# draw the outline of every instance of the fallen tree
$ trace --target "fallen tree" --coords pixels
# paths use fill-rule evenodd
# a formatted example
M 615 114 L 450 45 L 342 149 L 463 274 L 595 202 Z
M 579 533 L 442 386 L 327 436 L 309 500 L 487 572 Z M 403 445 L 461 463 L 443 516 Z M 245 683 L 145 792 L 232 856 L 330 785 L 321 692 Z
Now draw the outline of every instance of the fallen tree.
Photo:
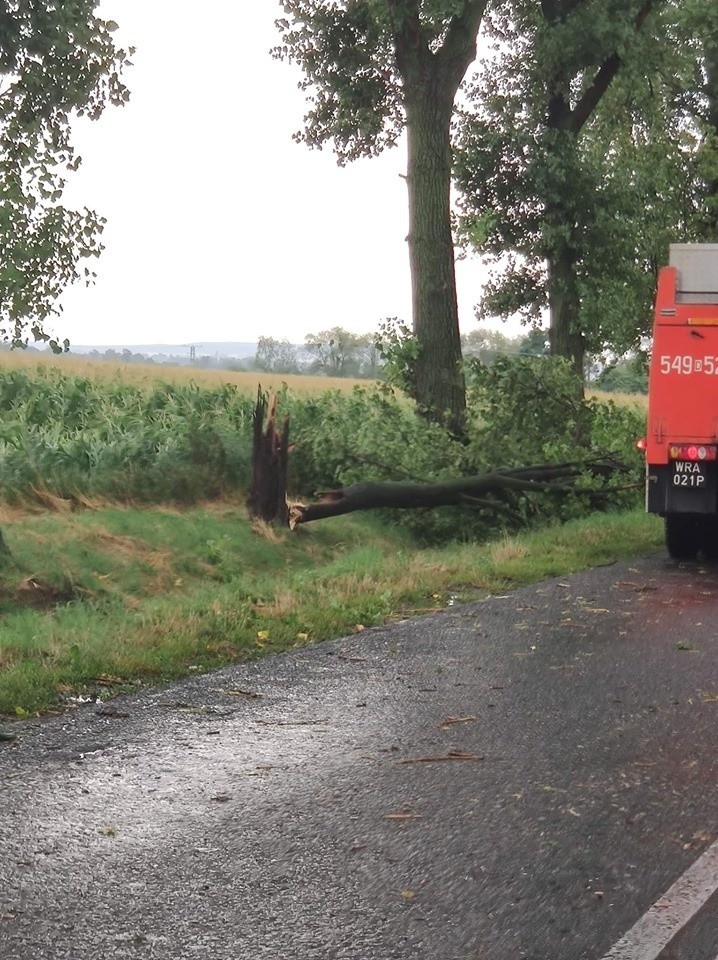
M 619 486 L 614 485 L 595 488 L 577 486 L 577 481 L 587 475 L 604 477 L 630 469 L 626 465 L 612 457 L 601 457 L 594 460 L 560 464 L 545 464 L 493 471 L 474 476 L 427 484 L 404 482 L 361 482 L 339 489 L 321 492 L 318 501 L 307 505 L 292 504 L 289 511 L 289 525 L 293 528 L 300 524 L 361 510 L 380 508 L 434 508 L 442 506 L 473 506 L 478 508 L 498 510 L 507 506 L 507 495 L 518 493 L 582 493 L 594 501 L 599 501 L 614 493 L 634 487 L 635 483 Z
M 497 469 L 477 475 L 427 483 L 404 481 L 366 481 L 319 493 L 317 501 L 308 504 L 296 503 L 288 505 L 286 497 L 289 444 L 289 418 L 285 417 L 281 430 L 277 428 L 277 406 L 275 396 L 270 400 L 260 392 L 254 414 L 253 471 L 248 506 L 252 518 L 292 528 L 314 521 L 357 511 L 382 508 L 401 509 L 430 509 L 445 506 L 470 506 L 481 510 L 510 513 L 517 496 L 528 494 L 558 495 L 580 494 L 597 506 L 616 493 L 637 487 L 636 482 L 620 485 L 607 482 L 615 475 L 629 472 L 633 469 L 612 453 L 568 462 Z M 586 477 L 600 481 L 594 486 L 586 484 Z

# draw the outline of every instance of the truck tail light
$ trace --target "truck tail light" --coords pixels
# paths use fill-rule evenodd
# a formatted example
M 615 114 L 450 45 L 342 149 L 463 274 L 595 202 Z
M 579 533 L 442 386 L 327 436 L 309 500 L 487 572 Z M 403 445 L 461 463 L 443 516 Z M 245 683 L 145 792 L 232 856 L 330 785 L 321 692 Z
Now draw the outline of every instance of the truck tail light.
M 670 460 L 697 461 L 715 461 L 718 457 L 718 447 L 714 445 L 688 444 L 683 443 L 681 444 L 670 444 L 668 451 Z
M 644 452 L 647 448 L 647 442 L 646 438 L 640 438 L 636 440 L 636 447 L 639 451 Z

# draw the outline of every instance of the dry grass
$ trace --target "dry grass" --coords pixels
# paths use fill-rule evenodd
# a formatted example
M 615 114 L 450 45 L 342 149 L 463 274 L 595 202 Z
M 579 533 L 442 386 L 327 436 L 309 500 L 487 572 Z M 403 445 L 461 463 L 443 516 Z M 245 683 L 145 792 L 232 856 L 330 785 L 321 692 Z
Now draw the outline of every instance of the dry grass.
M 4 526 L 14 524 L 27 517 L 36 514 L 46 512 L 47 508 L 43 507 L 38 504 L 15 504 L 11 505 L 0 501 L 0 529 Z
M 612 401 L 619 406 L 632 406 L 646 409 L 647 405 L 647 396 L 643 394 L 596 391 L 587 391 L 587 396 L 598 400 L 602 402 Z
M 175 580 L 175 575 L 171 565 L 172 554 L 166 550 L 158 550 L 145 541 L 137 537 L 116 534 L 100 526 L 83 530 L 78 535 L 78 542 L 86 544 L 93 548 L 98 548 L 101 552 L 111 554 L 117 562 L 121 558 L 130 565 L 141 562 L 154 572 L 153 582 L 157 583 L 159 589 L 164 589 Z
M 269 543 L 276 544 L 283 542 L 285 538 L 283 531 L 279 530 L 274 526 L 260 519 L 254 518 L 251 523 L 253 532 L 258 536 Z
M 255 610 L 265 618 L 281 618 L 289 616 L 296 613 L 301 607 L 303 597 L 294 590 L 279 586 L 277 589 L 271 601 L 267 603 L 262 603 L 255 605 Z
M 277 391 L 285 384 L 294 392 L 300 394 L 316 394 L 330 389 L 348 393 L 357 385 L 367 385 L 372 381 L 304 375 L 275 375 L 266 373 L 203 369 L 192 366 L 177 366 L 166 364 L 121 363 L 98 360 L 91 360 L 76 356 L 48 355 L 18 351 L 1 351 L 0 356 L 0 370 L 11 370 L 18 369 L 28 372 L 34 371 L 39 368 L 56 370 L 66 375 L 85 377 L 102 381 L 119 381 L 138 387 L 150 389 L 159 381 L 182 385 L 192 382 L 205 387 L 218 387 L 229 383 L 235 385 L 243 393 L 254 396 L 259 386 L 264 390 Z
M 74 509 L 74 505 L 73 501 L 56 495 L 44 488 L 33 485 L 31 489 L 33 495 L 33 499 L 39 506 L 54 512 L 69 512 Z
M 502 540 L 491 545 L 490 552 L 491 562 L 498 565 L 511 561 L 524 558 L 528 555 L 529 550 L 525 543 L 521 542 L 518 538 L 512 538 L 505 535 Z

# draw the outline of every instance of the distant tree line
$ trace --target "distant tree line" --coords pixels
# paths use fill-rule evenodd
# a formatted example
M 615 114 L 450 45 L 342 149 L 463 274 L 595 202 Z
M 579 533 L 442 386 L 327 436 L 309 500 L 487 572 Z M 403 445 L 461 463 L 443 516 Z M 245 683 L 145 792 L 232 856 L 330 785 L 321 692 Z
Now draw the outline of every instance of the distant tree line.
M 281 374 L 301 373 L 320 376 L 372 379 L 380 378 L 383 363 L 376 333 L 356 334 L 337 326 L 328 330 L 307 334 L 302 345 L 291 344 L 287 339 L 280 340 L 270 337 L 259 337 L 256 354 L 252 362 L 252 369 Z
M 277 374 L 294 374 L 376 380 L 383 379 L 385 362 L 379 337 L 376 333 L 354 334 L 343 328 L 337 326 L 327 330 L 306 335 L 303 345 L 292 344 L 287 338 L 259 337 L 256 355 L 242 368 Z M 518 336 L 509 336 L 497 330 L 479 328 L 461 337 L 462 353 L 465 358 L 475 358 L 490 366 L 498 356 L 541 356 L 550 354 L 549 331 L 538 327 Z M 592 365 L 591 376 L 594 386 L 603 390 L 636 393 L 646 392 L 646 360 L 635 354 L 607 364 L 597 362 Z
M 254 357 L 241 358 L 218 355 L 199 355 L 192 359 L 188 354 L 146 354 L 125 349 L 92 350 L 85 354 L 68 354 L 90 360 L 126 364 L 144 364 L 190 366 L 205 369 L 264 372 L 279 375 L 305 375 L 374 380 L 385 379 L 385 360 L 380 335 L 376 333 L 356 334 L 337 326 L 327 330 L 305 335 L 303 344 L 293 344 L 287 338 L 260 337 Z M 462 353 L 465 358 L 474 358 L 489 367 L 499 356 L 544 356 L 550 353 L 549 331 L 538 327 L 516 336 L 509 336 L 496 329 L 478 328 L 461 337 Z M 647 370 L 645 354 L 636 352 L 610 361 L 596 359 L 589 366 L 589 379 L 593 387 L 609 392 L 645 393 L 647 388 Z M 10 350 L 10 345 L 0 344 L 0 350 Z M 28 352 L 42 352 L 28 346 Z

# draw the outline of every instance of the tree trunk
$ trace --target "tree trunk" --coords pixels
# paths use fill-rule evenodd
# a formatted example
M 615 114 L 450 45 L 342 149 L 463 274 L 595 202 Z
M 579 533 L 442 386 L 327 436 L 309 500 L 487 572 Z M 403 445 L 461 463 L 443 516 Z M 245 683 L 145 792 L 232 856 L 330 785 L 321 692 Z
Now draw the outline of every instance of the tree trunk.
M 427 416 L 459 435 L 465 432 L 466 389 L 460 365 L 461 352 L 451 219 L 450 193 L 452 165 L 450 127 L 456 94 L 467 69 L 476 56 L 476 39 L 488 0 L 468 0 L 458 5 L 440 44 L 431 46 L 418 1 L 386 0 L 391 15 L 396 63 L 402 81 L 408 146 L 409 254 L 412 283 L 413 328 L 419 348 L 413 372 L 415 398 Z
M 575 113 L 563 92 L 559 92 L 549 99 L 547 119 L 547 159 L 564 177 L 564 195 L 549 203 L 546 214 L 547 235 L 552 238 L 546 252 L 548 267 L 547 287 L 549 306 L 549 343 L 551 355 L 563 357 L 569 360 L 582 386 L 584 375 L 585 341 L 580 329 L 580 302 L 576 273 L 576 254 L 572 242 L 575 224 L 580 221 L 580 213 L 572 208 L 571 190 L 566 186 L 575 180 L 580 182 L 577 149 L 578 132 L 574 125 Z M 561 90 L 561 76 L 554 79 L 557 89 Z
M 569 361 L 576 376 L 576 399 L 584 400 L 585 359 L 586 353 L 585 340 L 580 327 L 580 298 L 578 293 L 573 254 L 569 247 L 562 247 L 554 256 L 549 258 L 548 269 L 548 285 L 550 316 L 549 341 L 551 355 L 565 358 Z M 586 448 L 590 447 L 590 418 L 587 409 L 579 404 L 574 437 L 576 446 Z
M 276 419 L 277 397 L 272 396 L 271 403 L 259 387 L 253 419 L 252 479 L 248 499 L 248 510 L 251 518 L 286 527 L 289 522 L 289 512 L 286 497 L 289 426 L 289 416 L 285 417 L 281 432 L 277 432 Z M 268 411 L 266 430 L 263 424 Z
M 420 91 L 406 97 L 408 160 L 409 233 L 408 238 L 412 286 L 413 329 L 420 349 L 414 367 L 415 398 L 429 418 L 441 423 L 458 435 L 464 432 L 466 403 L 464 378 L 460 368 L 461 352 L 453 243 L 450 216 L 451 157 L 449 129 L 453 103 L 425 86 Z
M 581 384 L 584 379 L 585 341 L 580 329 L 580 298 L 578 293 L 572 254 L 570 248 L 564 247 L 549 258 L 548 269 L 548 285 L 550 320 L 549 339 L 551 355 L 568 358 Z

